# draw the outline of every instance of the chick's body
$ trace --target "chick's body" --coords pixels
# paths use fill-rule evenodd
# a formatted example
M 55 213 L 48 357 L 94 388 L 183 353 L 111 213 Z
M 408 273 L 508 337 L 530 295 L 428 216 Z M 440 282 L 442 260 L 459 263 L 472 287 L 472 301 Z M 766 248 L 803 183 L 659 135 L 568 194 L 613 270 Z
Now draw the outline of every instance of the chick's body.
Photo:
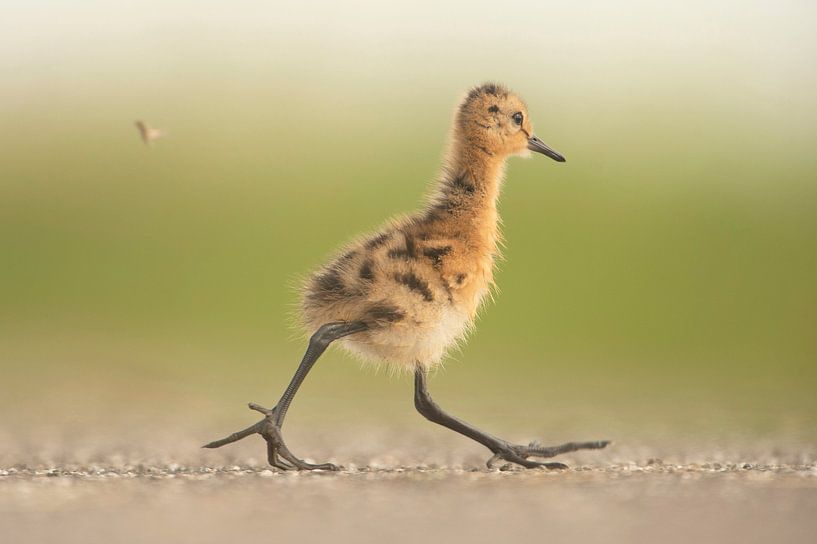
M 353 244 L 308 280 L 305 286 L 302 307 L 304 320 L 311 333 L 327 322 L 364 322 L 368 330 L 341 340 L 343 347 L 364 357 L 412 369 L 419 365 L 427 368 L 438 364 L 448 348 L 464 336 L 493 283 L 493 270 L 498 251 L 499 232 L 496 205 L 507 156 L 520 151 L 519 141 L 503 137 L 509 111 L 524 109 L 522 101 L 502 88 L 482 88 L 467 97 L 457 112 L 446 166 L 426 209 L 412 216 L 393 221 L 378 232 Z

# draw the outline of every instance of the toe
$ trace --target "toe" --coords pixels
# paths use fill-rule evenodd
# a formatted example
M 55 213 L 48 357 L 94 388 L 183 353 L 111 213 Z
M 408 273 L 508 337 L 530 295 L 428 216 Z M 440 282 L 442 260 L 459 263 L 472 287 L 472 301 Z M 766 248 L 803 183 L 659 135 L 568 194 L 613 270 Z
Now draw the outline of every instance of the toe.
M 315 468 L 312 470 L 324 470 L 337 472 L 343 470 L 343 467 L 332 463 L 324 463 L 319 465 L 314 465 Z
M 566 464 L 558 462 L 551 462 L 547 463 L 541 463 L 541 466 L 549 470 L 566 470 L 569 468 Z

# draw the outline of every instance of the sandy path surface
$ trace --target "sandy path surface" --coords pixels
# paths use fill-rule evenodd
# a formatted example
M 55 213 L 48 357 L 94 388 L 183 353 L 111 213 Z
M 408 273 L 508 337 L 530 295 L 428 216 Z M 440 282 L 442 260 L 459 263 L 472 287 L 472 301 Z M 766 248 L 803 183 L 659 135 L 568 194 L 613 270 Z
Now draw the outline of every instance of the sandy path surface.
M 20 543 L 55 541 L 66 543 L 111 542 L 125 543 L 188 542 L 490 542 L 527 540 L 565 542 L 814 542 L 817 529 L 817 458 L 813 444 L 737 444 L 730 448 L 678 448 L 666 443 L 650 447 L 617 444 L 607 451 L 576 453 L 559 458 L 572 466 L 568 471 L 485 470 L 485 452 L 459 439 L 433 433 L 413 435 L 359 432 L 344 448 L 339 436 L 297 437 L 298 446 L 315 452 L 316 460 L 328 459 L 347 464 L 344 472 L 284 473 L 267 468 L 259 457 L 262 445 L 251 440 L 226 450 L 201 451 L 193 440 L 174 441 L 168 436 L 124 440 L 115 433 L 94 438 L 43 435 L 22 441 L 16 435 L 0 433 L 7 446 L 0 455 L 0 541 Z

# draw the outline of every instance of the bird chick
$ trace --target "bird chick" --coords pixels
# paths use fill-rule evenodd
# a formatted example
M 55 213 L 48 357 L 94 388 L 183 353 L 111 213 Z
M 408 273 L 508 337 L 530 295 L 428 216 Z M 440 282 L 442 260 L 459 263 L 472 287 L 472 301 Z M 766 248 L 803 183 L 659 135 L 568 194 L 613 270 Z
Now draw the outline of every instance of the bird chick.
M 301 307 L 304 324 L 312 335 L 302 363 L 276 407 L 269 409 L 251 403 L 250 407 L 266 416 L 260 422 L 224 439 L 205 445 L 209 448 L 219 447 L 258 432 L 267 440 L 269 463 L 283 469 L 338 469 L 334 464 L 310 464 L 294 456 L 285 444 L 280 430 L 290 402 L 309 370 L 330 343 L 335 341 L 352 353 L 415 373 L 415 408 L 428 419 L 478 441 L 493 452 L 489 466 L 502 459 L 526 467 L 564 468 L 564 464 L 535 461 L 531 457 L 547 458 L 570 451 L 604 448 L 608 441 L 574 442 L 552 447 L 515 445 L 483 432 L 441 410 L 427 390 L 427 374 L 468 331 L 493 284 L 494 265 L 500 253 L 497 205 L 507 157 L 538 152 L 562 163 L 566 159 L 535 136 L 524 100 L 500 85 L 488 83 L 472 89 L 457 107 L 447 154 L 441 176 L 425 207 L 419 213 L 390 221 L 378 231 L 353 242 L 307 280 L 303 290 Z

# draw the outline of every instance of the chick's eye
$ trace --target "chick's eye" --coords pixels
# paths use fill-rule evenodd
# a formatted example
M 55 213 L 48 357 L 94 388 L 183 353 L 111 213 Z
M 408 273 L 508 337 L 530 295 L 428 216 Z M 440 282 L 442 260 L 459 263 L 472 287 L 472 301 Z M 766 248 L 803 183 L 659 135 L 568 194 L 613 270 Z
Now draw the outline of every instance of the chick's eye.
M 517 112 L 513 114 L 512 118 L 515 124 L 521 126 L 521 125 L 523 121 L 523 116 L 521 112 Z

